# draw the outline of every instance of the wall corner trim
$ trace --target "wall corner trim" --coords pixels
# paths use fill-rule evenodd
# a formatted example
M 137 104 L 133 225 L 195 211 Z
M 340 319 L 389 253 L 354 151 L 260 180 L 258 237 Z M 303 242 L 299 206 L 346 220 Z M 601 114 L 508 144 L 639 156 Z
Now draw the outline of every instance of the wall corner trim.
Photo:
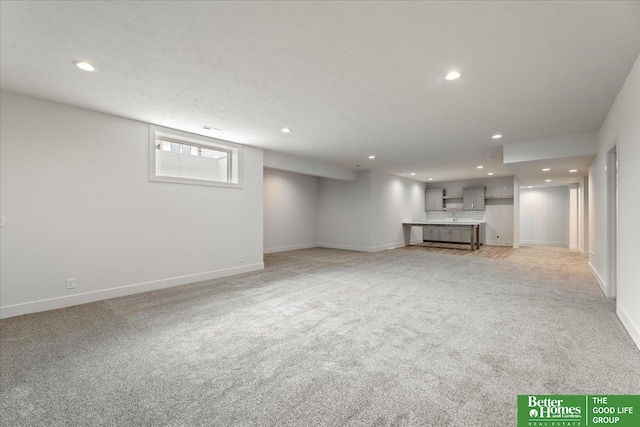
M 616 313 L 618 316 L 621 322 L 628 332 L 635 344 L 640 351 L 640 328 L 636 325 L 633 322 L 624 309 L 618 304 L 616 309 Z
M 589 269 L 596 280 L 605 296 L 608 298 L 608 289 L 606 284 L 593 265 L 589 260 L 588 267 Z
M 318 243 L 318 247 L 333 249 L 347 250 L 351 251 L 368 252 L 374 252 L 371 248 L 367 247 L 359 246 L 353 246 L 340 244 Z
M 286 246 L 271 248 L 265 248 L 263 252 L 264 254 L 268 254 L 289 251 L 305 249 L 314 248 L 318 247 L 318 243 L 313 243 L 311 244 L 302 244 L 298 245 Z
M 257 263 L 248 265 L 164 279 L 128 285 L 95 291 L 17 304 L 0 307 L 0 318 L 4 318 L 80 305 L 135 294 L 209 280 L 260 270 L 264 269 L 264 263 Z

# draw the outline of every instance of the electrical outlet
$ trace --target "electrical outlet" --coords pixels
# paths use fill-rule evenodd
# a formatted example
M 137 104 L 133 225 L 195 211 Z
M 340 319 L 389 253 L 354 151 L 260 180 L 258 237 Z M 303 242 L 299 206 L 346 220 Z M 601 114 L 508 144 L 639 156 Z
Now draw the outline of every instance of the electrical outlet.
M 70 278 L 66 280 L 66 288 L 69 289 L 75 289 L 76 285 L 76 279 L 74 278 Z
M 245 256 L 244 255 L 240 255 L 240 261 L 242 264 L 245 260 Z
M 342 237 L 340 237 L 340 242 L 343 243 L 344 243 L 344 238 Z

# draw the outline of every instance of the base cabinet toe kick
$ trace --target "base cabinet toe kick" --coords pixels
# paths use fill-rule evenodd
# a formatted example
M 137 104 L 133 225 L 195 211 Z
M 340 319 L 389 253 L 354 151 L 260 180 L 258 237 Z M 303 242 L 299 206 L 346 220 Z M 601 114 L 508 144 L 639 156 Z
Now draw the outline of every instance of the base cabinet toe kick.
M 412 227 L 423 227 L 423 241 L 428 242 L 457 243 L 470 245 L 470 250 L 473 251 L 480 248 L 480 244 L 483 244 L 484 236 L 484 223 L 477 223 L 461 222 L 455 223 L 449 222 L 445 223 L 423 222 L 412 222 L 408 223 L 403 223 L 403 227 L 408 228 L 409 232 Z

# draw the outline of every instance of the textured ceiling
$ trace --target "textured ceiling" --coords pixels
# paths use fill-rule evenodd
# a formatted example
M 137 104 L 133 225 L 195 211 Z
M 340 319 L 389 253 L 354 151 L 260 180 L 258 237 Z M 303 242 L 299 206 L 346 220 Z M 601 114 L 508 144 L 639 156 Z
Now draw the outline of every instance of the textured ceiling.
M 502 163 L 502 144 L 598 130 L 640 51 L 640 3 L 634 2 L 107 2 L 1 2 L 1 89 L 30 95 L 233 141 L 331 162 L 352 168 L 356 164 L 392 173 L 417 172 L 416 179 L 449 180 L 484 176 L 491 170 L 496 176 L 512 174 Z M 74 60 L 86 60 L 98 67 L 98 73 L 84 73 L 71 65 Z M 455 68 L 463 74 L 458 81 L 446 82 L 443 75 Z M 223 131 L 204 132 L 200 127 L 206 123 Z M 294 129 L 289 135 L 279 131 L 283 126 Z M 505 135 L 500 141 L 490 139 L 497 132 Z

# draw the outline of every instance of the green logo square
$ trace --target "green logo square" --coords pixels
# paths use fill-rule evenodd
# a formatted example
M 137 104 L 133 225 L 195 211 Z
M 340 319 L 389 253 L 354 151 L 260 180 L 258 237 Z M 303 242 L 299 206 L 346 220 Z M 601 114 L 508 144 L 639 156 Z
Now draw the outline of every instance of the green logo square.
M 518 427 L 577 427 L 600 426 L 633 427 L 640 427 L 640 395 L 518 395 Z

